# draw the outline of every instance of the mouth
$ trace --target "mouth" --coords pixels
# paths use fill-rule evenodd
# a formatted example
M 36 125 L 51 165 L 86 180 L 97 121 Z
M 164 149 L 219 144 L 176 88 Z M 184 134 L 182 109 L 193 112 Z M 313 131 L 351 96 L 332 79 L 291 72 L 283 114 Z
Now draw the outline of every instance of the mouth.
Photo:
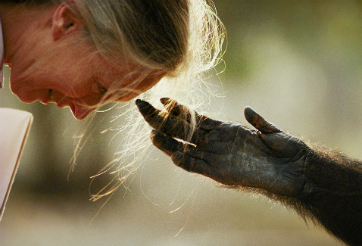
M 56 103 L 56 100 L 52 90 L 50 88 L 49 93 L 49 103 Z

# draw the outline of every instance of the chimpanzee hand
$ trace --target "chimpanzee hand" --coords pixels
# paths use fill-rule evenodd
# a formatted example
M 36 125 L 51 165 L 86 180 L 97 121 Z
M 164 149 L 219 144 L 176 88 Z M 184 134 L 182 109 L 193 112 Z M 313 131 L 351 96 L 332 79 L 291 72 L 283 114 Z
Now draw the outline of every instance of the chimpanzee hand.
M 309 147 L 299 139 L 282 131 L 264 119 L 249 107 L 245 108 L 245 116 L 249 123 L 258 130 L 252 130 L 238 123 L 217 121 L 191 111 L 184 106 L 170 99 L 164 98 L 161 100 L 168 112 L 162 112 L 145 101 L 137 100 L 136 104 L 147 122 L 155 129 L 151 134 L 151 138 L 154 145 L 169 156 L 175 164 L 188 171 L 204 175 L 226 185 L 259 188 L 277 194 L 291 196 L 297 195 L 303 190 L 305 183 L 303 172 Z M 192 136 L 188 137 L 191 127 L 192 112 L 196 116 L 196 128 Z M 183 143 L 176 139 L 183 139 Z

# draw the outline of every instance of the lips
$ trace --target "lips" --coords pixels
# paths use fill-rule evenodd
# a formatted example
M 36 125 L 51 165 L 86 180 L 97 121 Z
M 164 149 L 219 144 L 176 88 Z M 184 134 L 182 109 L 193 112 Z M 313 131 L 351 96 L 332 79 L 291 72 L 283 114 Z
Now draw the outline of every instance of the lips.
M 39 101 L 43 104 L 47 105 L 51 103 L 56 103 L 55 96 L 54 98 L 53 91 L 51 90 L 44 91 L 42 91 L 37 95 L 35 92 L 34 95 L 33 100 L 26 100 L 18 93 L 17 95 L 22 101 L 27 103 L 31 103 L 35 101 Z

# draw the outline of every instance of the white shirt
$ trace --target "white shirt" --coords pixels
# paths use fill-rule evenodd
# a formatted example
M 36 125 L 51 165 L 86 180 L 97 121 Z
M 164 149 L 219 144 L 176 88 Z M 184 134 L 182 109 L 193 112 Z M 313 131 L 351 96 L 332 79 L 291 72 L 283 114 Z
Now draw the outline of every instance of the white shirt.
M 3 62 L 4 58 L 4 47 L 3 34 L 1 20 L 1 16 L 0 19 L 0 89 L 3 88 L 4 84 L 4 72 L 3 68 L 4 66 Z

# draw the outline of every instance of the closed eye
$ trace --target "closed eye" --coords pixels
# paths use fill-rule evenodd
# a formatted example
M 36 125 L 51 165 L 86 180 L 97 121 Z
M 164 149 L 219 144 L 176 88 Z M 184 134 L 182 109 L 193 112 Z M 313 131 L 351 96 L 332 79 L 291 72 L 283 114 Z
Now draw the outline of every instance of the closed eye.
M 108 89 L 98 83 L 97 82 L 98 86 L 99 93 L 103 94 L 107 93 Z
M 103 95 L 107 93 L 108 89 L 107 91 L 107 88 L 106 88 L 99 83 L 95 81 L 92 86 L 92 91 L 99 94 Z

